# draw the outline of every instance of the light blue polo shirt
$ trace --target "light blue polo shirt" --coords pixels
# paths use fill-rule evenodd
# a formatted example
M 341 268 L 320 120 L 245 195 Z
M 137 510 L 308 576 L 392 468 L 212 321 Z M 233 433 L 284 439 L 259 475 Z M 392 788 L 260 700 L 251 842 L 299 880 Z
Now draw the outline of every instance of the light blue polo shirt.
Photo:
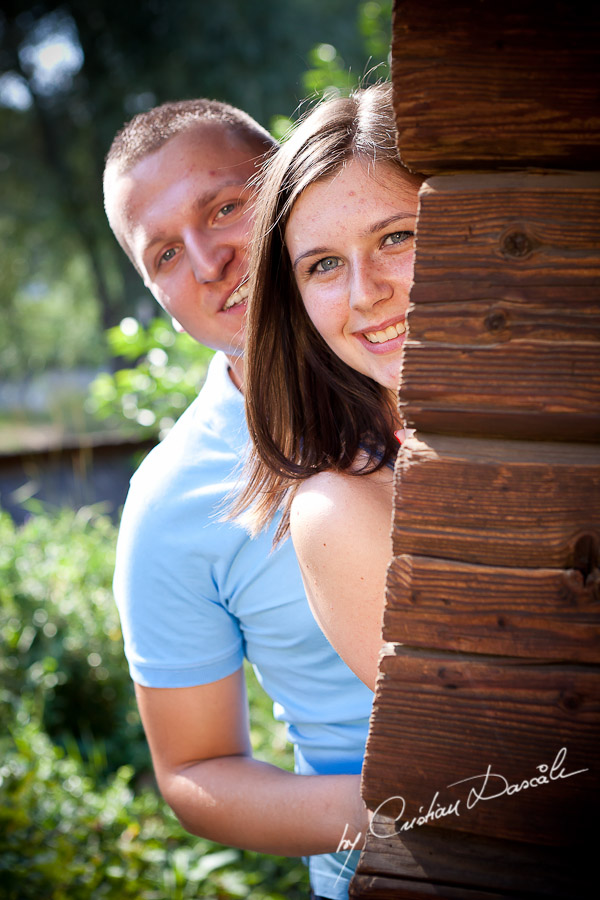
M 373 693 L 342 662 L 317 626 L 308 605 L 290 540 L 272 552 L 272 529 L 252 540 L 240 525 L 219 520 L 225 495 L 234 487 L 248 439 L 242 396 L 230 380 L 226 356 L 218 352 L 211 362 L 204 388 L 161 444 L 150 453 L 133 477 L 120 526 L 114 587 L 131 675 L 140 685 L 154 687 L 188 687 L 215 681 L 236 672 L 245 657 L 251 662 L 264 689 L 274 701 L 274 718 L 287 723 L 288 737 L 294 745 L 296 772 L 303 774 L 361 773 Z M 340 874 L 346 853 L 312 856 L 308 864 L 314 893 L 339 900 L 346 898 L 352 866 Z

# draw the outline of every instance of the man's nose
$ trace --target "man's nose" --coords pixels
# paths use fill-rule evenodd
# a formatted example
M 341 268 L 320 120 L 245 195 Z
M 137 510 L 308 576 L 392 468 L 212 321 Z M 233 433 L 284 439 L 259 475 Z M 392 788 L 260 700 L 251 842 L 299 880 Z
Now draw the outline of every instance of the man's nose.
M 185 238 L 186 250 L 195 279 L 199 283 L 217 282 L 223 279 L 228 265 L 235 256 L 235 248 L 229 244 L 222 241 L 208 238 L 196 232 L 190 232 Z

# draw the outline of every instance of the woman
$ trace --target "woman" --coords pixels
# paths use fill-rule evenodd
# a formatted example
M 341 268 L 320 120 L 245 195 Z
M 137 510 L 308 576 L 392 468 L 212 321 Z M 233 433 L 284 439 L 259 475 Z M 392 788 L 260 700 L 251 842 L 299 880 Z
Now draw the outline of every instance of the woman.
M 422 180 L 402 167 L 397 154 L 390 84 L 382 84 L 319 105 L 298 127 L 267 168 L 256 208 L 245 374 L 245 393 L 249 426 L 256 451 L 248 466 L 249 481 L 236 509 L 251 507 L 250 524 L 258 532 L 281 507 L 284 511 L 279 538 L 290 529 L 310 604 L 319 624 L 339 654 L 371 688 L 374 684 L 381 641 L 381 622 L 386 568 L 391 556 L 392 469 L 398 446 L 394 433 L 401 425 L 395 403 L 412 272 L 418 192 Z

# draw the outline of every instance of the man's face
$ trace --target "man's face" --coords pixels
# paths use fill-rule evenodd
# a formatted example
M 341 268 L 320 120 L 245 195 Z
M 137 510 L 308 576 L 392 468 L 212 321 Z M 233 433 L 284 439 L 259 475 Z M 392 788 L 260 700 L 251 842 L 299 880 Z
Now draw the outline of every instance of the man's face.
M 221 125 L 203 122 L 190 131 L 177 135 L 156 151 L 143 158 L 127 173 L 108 178 L 106 188 L 107 213 L 115 234 L 131 255 L 147 286 L 159 303 L 187 333 L 201 343 L 235 356 L 243 350 L 247 289 L 247 246 L 251 224 L 251 193 L 245 185 L 254 172 L 259 151 L 252 150 Z

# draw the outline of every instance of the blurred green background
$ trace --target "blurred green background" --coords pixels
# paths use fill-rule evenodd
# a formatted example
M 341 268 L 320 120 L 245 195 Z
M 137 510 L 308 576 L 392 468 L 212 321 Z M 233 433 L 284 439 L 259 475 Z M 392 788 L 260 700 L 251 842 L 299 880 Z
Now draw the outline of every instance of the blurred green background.
M 308 896 L 308 882 L 302 862 L 224 848 L 185 834 L 157 794 L 126 665 L 111 584 L 119 510 L 129 475 L 149 445 L 162 437 L 198 391 L 211 353 L 172 330 L 111 235 L 102 209 L 101 176 L 104 156 L 117 129 L 137 112 L 168 100 L 205 95 L 243 107 L 281 139 L 305 100 L 387 75 L 392 0 L 219 0 L 138 0 L 134 7 L 116 0 L 72 0 L 62 3 L 4 0 L 0 14 L 0 631 L 0 896 L 9 900 L 84 900 L 128 897 L 151 900 L 205 897 L 299 900 Z M 253 743 L 257 756 L 291 769 L 293 759 L 282 728 L 273 721 L 270 702 L 248 670 Z

